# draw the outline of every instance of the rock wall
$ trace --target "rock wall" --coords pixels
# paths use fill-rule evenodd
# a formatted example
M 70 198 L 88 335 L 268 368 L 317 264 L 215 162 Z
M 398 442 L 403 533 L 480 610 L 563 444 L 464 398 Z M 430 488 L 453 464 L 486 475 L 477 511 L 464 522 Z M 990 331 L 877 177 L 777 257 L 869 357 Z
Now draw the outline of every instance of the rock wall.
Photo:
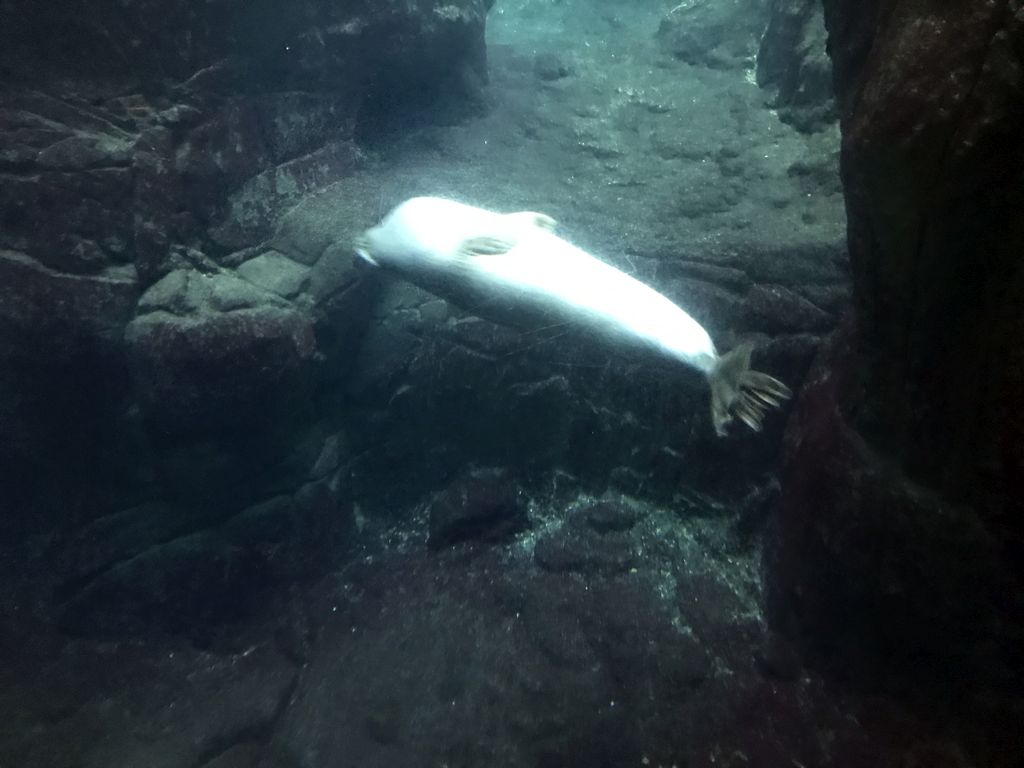
M 1006 690 L 1019 686 L 1024 625 L 1024 421 L 1019 404 L 1024 393 L 1024 353 L 1020 341 L 1024 317 L 1024 217 L 1024 156 L 1019 139 L 1024 129 L 1024 12 L 1019 1 L 957 4 L 925 0 L 826 1 L 825 9 L 843 132 L 842 167 L 849 217 L 849 247 L 855 287 L 855 310 L 805 388 L 788 430 L 781 516 L 767 562 L 772 615 L 820 659 L 861 683 L 893 685 L 908 677 L 972 685 L 984 680 Z
M 330 246 L 356 230 L 344 205 L 335 207 L 295 231 L 279 227 L 281 215 L 322 187 L 352 174 L 363 161 L 357 141 L 387 129 L 396 99 L 435 109 L 464 109 L 486 74 L 483 37 L 487 0 L 415 3 L 314 0 L 295 4 L 139 0 L 93 3 L 85 9 L 5 0 L 0 7 L 0 404 L 0 522 L 7 532 L 4 582 L 29 581 L 34 591 L 53 595 L 63 617 L 76 627 L 116 620 L 116 607 L 157 624 L 180 625 L 244 602 L 255 584 L 314 571 L 336 558 L 352 522 L 339 474 L 347 456 L 343 427 L 328 395 L 351 369 L 375 288 Z M 27 578 L 32 557 L 44 572 Z

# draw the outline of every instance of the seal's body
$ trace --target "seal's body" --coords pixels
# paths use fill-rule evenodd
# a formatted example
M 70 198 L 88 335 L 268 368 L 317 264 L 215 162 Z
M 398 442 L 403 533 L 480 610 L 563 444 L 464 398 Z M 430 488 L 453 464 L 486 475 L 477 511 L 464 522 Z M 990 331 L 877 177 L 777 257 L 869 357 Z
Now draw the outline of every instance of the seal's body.
M 555 235 L 552 218 L 533 212 L 502 214 L 440 198 L 420 197 L 402 203 L 356 241 L 356 251 L 366 262 L 396 271 L 402 277 L 482 317 L 522 328 L 565 323 L 605 341 L 628 347 L 642 347 L 701 371 L 708 378 L 712 391 L 712 412 L 716 430 L 721 435 L 734 416 L 759 431 L 765 410 L 791 395 L 785 385 L 769 376 L 749 370 L 750 347 L 742 347 L 725 356 L 719 356 L 707 331 L 680 307 L 650 287 Z

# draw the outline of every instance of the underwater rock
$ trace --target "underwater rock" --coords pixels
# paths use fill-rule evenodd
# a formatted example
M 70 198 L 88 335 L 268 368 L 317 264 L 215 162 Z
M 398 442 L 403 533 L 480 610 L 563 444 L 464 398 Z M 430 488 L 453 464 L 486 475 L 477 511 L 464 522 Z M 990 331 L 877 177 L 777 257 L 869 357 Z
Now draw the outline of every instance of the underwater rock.
M 273 496 L 231 516 L 221 527 L 224 536 L 231 546 L 237 546 L 258 556 L 265 565 L 270 579 L 276 582 L 289 582 L 314 578 L 338 563 L 338 559 L 349 549 L 354 526 L 352 505 L 340 488 L 337 472 L 332 472 L 329 477 L 303 485 L 294 494 Z
M 588 506 L 578 511 L 574 519 L 584 521 L 586 525 L 598 533 L 603 534 L 628 531 L 638 522 L 639 513 L 621 504 L 607 501 L 603 501 Z
M 810 332 L 825 333 L 835 326 L 835 319 L 816 305 L 784 286 L 763 284 L 752 287 L 743 300 L 744 317 L 750 329 L 772 334 Z
M 318 363 L 314 326 L 309 314 L 272 305 L 233 308 L 220 312 L 207 305 L 200 312 L 177 316 L 160 309 L 140 316 L 128 325 L 125 336 L 138 416 L 147 440 L 155 491 L 202 509 L 235 511 L 273 492 L 293 490 L 305 481 L 321 450 L 321 417 L 315 404 Z M 227 293 L 226 298 L 213 291 L 213 303 L 239 300 L 239 294 Z M 192 277 L 208 289 L 206 276 Z
M 760 643 L 754 650 L 753 655 L 757 670 L 767 678 L 772 678 L 783 681 L 796 681 L 801 671 L 801 662 L 798 649 L 784 637 L 774 632 L 766 632 Z
M 486 548 L 460 557 L 459 552 L 388 554 L 348 571 L 354 582 L 348 597 L 335 601 L 310 655 L 307 669 L 273 739 L 291 754 L 301 751 L 317 766 L 351 761 L 355 764 L 437 765 L 458 755 L 473 765 L 630 765 L 646 753 L 683 762 L 690 756 L 695 715 L 706 707 L 707 682 L 715 673 L 706 649 L 673 626 L 672 613 L 645 581 L 634 577 L 583 582 L 572 575 L 540 572 L 499 549 Z
M 260 591 L 269 581 L 262 560 L 251 551 L 229 544 L 216 534 L 201 532 L 152 547 L 106 570 L 74 592 L 71 598 L 59 606 L 61 625 L 76 632 L 86 631 L 117 635 L 142 629 L 181 633 L 206 624 L 212 627 L 246 615 Z
M 627 572 L 633 565 L 637 557 L 628 539 L 620 534 L 612 533 L 601 535 L 597 531 L 566 526 L 559 531 L 542 536 L 536 543 L 534 557 L 539 567 L 553 573 L 577 573 L 585 575 L 609 575 Z
M 727 680 L 716 680 L 702 690 L 704 707 L 694 718 L 693 751 L 701 757 L 690 764 L 707 768 L 720 765 L 779 766 L 831 766 L 835 768 L 861 768 L 899 765 L 902 757 L 900 748 L 894 749 L 861 723 L 878 712 L 865 705 L 866 712 L 849 713 L 836 699 L 834 692 L 818 679 L 782 684 L 777 680 L 740 673 Z M 904 744 L 914 737 L 907 735 L 906 723 L 897 724 L 895 715 L 887 713 L 881 717 L 883 727 L 892 728 L 891 743 Z M 924 758 L 923 764 L 967 768 L 965 763 Z M 819 738 L 820 730 L 828 733 L 828 739 Z
M 258 430 L 276 419 L 289 420 L 301 414 L 308 399 L 315 345 L 310 319 L 296 312 L 272 307 L 242 308 L 220 314 L 182 318 L 155 311 L 131 321 L 125 333 L 142 416 L 156 433 L 163 436 L 214 435 L 223 432 Z
M 540 80 L 548 82 L 555 81 L 565 78 L 573 74 L 572 67 L 566 64 L 560 57 L 553 53 L 548 52 L 537 55 L 534 61 L 534 72 Z
M 294 298 L 308 287 L 309 279 L 309 270 L 275 251 L 268 251 L 246 261 L 237 268 L 239 276 L 259 287 L 277 294 L 285 298 Z
M 838 119 L 833 96 L 831 63 L 827 50 L 827 36 L 825 27 L 823 5 L 817 0 L 773 0 L 769 12 L 769 21 L 757 55 L 757 81 L 759 86 L 775 91 L 772 102 L 782 120 L 805 132 L 820 130 Z
M 506 472 L 498 469 L 476 469 L 465 474 L 438 495 L 431 503 L 429 509 L 429 531 L 428 546 L 437 550 L 464 541 L 495 541 L 509 536 L 529 527 L 526 503 L 517 484 Z
M 151 768 L 171 768 L 178 766 L 242 765 L 221 760 L 258 736 L 269 732 L 297 683 L 298 669 L 267 643 L 247 647 L 244 652 L 224 653 L 167 642 L 160 652 L 138 653 L 142 645 L 79 642 L 66 646 L 63 653 L 46 650 L 39 654 L 46 662 L 43 676 L 36 671 L 36 685 L 30 694 L 20 696 L 19 714 L 27 721 L 39 717 L 60 718 L 61 725 L 46 730 L 45 742 L 24 750 L 4 744 L 5 761 L 9 756 L 22 768 L 46 768 L 74 752 L 73 762 L 81 767 L 126 766 L 142 762 Z M 243 764 L 253 768 L 285 768 L 293 763 L 253 761 Z M 20 642 L 40 642 L 36 637 L 17 637 Z M 18 670 L 19 683 L 29 672 Z
M 5 79 L 65 96 L 147 92 L 147 87 L 165 81 L 214 94 L 228 93 L 240 81 L 269 84 L 274 91 L 302 91 L 309 94 L 337 89 L 357 72 L 380 72 L 388 65 L 394 78 L 420 65 L 420 78 L 428 81 L 447 65 L 466 62 L 475 67 L 483 66 L 482 25 L 489 2 L 458 0 L 410 5 L 390 0 L 373 4 L 308 0 L 288 8 L 258 5 L 227 9 L 216 5 L 197 9 L 184 0 L 106 0 L 91 5 L 89 14 L 76 13 L 74 9 L 42 9 L 27 0 L 10 2 L 0 41 Z
M 689 64 L 725 69 L 743 66 L 754 54 L 765 23 L 761 3 L 756 0 L 686 0 L 670 10 L 662 21 L 657 33 L 659 44 L 670 55 Z
M 262 171 L 247 179 L 229 194 L 222 221 L 210 230 L 210 238 L 220 246 L 227 249 L 240 249 L 257 245 L 273 234 L 282 210 L 294 205 L 307 195 L 339 178 L 351 174 L 361 163 L 362 153 L 347 140 L 331 142 L 303 156 Z
M 310 482 L 293 494 L 273 496 L 244 508 L 244 494 L 226 494 L 220 509 L 203 506 L 210 498 L 188 499 L 179 494 L 176 503 L 150 502 L 100 518 L 82 527 L 71 540 L 54 547 L 55 600 L 59 606 L 58 619 L 65 628 L 78 632 L 107 634 L 157 629 L 201 639 L 224 623 L 247 618 L 266 588 L 274 584 L 306 579 L 323 573 L 347 547 L 353 526 L 352 507 L 340 498 L 332 478 Z M 193 482 L 211 485 L 202 475 L 203 468 L 191 467 Z M 202 598 L 189 594 L 197 589 L 203 590 Z M 195 458 L 208 460 L 208 453 Z
M 722 659 L 733 669 L 746 669 L 754 662 L 753 652 L 758 646 L 763 633 L 761 624 L 744 601 L 736 593 L 725 578 L 715 573 L 695 573 L 687 570 L 677 580 L 676 588 L 680 618 L 708 651 Z
M 25 526 L 40 533 L 69 519 L 91 519 L 103 513 L 106 504 L 125 504 L 137 490 L 135 431 L 126 413 L 132 401 L 127 358 L 118 334 L 132 315 L 139 288 L 132 273 L 114 269 L 91 275 L 77 275 L 53 270 L 24 253 L 0 250 L 0 429 L 0 515 L 13 536 Z
M 370 508 L 408 504 L 435 488 L 438 476 L 454 476 L 469 462 L 484 462 L 521 472 L 531 466 L 557 462 L 565 455 L 577 425 L 577 417 L 586 406 L 577 402 L 566 378 L 522 350 L 537 351 L 545 340 L 473 318 L 454 318 L 455 310 L 445 303 L 400 283 L 386 286 L 361 349 L 355 376 L 347 384 L 355 405 L 352 411 L 355 452 L 363 457 L 356 480 L 359 495 Z M 405 468 L 401 485 L 389 481 L 398 465 Z M 390 437 L 383 443 L 378 436 L 385 433 Z M 422 436 L 434 436 L 425 444 Z
M 130 262 L 134 227 L 132 214 L 133 173 L 120 156 L 108 164 L 100 159 L 97 166 L 53 168 L 41 163 L 25 167 L 33 173 L 11 173 L 0 187 L 0 208 L 3 212 L 0 246 L 25 252 L 52 269 L 79 274 L 95 274 L 112 265 Z M 0 129 L 0 154 L 5 143 L 18 138 Z M 46 149 L 35 152 L 36 159 L 44 157 Z M 8 166 L 0 160 L 0 171 L 12 169 Z M 59 139 L 49 149 L 69 141 Z
M 275 495 L 301 495 L 326 435 L 337 431 L 338 395 L 352 368 L 370 310 L 372 284 L 352 272 L 350 254 L 330 245 L 350 242 L 360 213 L 296 203 L 301 197 L 350 174 L 362 159 L 355 136 L 372 137 L 396 110 L 409 117 L 408 97 L 438 121 L 462 114 L 487 75 L 483 34 L 487 0 L 439 0 L 418 3 L 305 0 L 297 5 L 208 3 L 197 6 L 178 0 L 100 0 L 87 10 L 15 0 L 4 5 L 0 34 L 0 218 L 0 517 L 72 542 L 96 520 L 118 520 L 119 511 L 184 505 L 191 533 Z M 197 570 L 249 560 L 249 554 L 306 541 L 295 527 L 270 525 L 266 509 L 246 518 L 285 540 L 241 552 L 215 538 L 187 551 Z M 116 599 L 82 597 L 72 612 L 86 625 L 88 605 L 116 608 Z M 336 514 L 332 505 L 309 504 L 308 515 Z M 161 599 L 139 593 L 131 602 L 146 606 Z M 164 588 L 142 574 L 135 588 Z M 95 583 L 94 594 L 114 595 L 117 589 Z M 173 578 L 181 593 L 200 584 Z
M 640 514 L 621 503 L 606 500 L 587 505 L 572 512 L 562 527 L 538 538 L 534 550 L 534 560 L 541 569 L 553 573 L 609 576 L 627 572 L 636 564 L 639 555 L 629 534 L 640 518 Z
M 1024 348 L 1019 344 L 1024 323 L 1024 232 L 1019 225 L 1024 158 L 1018 141 L 1024 130 L 1024 18 L 1014 4 L 926 4 L 909 13 L 892 1 L 827 0 L 825 7 L 843 135 L 842 164 L 848 211 L 855 312 L 813 370 L 788 427 L 780 511 L 767 557 L 768 602 L 774 622 L 824 663 L 869 687 L 907 688 L 907 678 L 987 691 L 995 711 L 1004 691 L 1021 686 L 1020 641 L 1024 611 L 1024 516 L 1020 515 L 1024 473 Z

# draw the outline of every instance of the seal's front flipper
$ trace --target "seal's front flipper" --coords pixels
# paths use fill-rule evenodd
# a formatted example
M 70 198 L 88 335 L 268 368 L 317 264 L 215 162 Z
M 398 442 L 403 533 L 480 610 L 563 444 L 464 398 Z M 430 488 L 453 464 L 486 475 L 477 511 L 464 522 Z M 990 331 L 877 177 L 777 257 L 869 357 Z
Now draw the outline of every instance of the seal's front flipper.
M 458 250 L 459 257 L 470 258 L 478 256 L 499 255 L 504 254 L 513 249 L 516 243 L 513 239 L 489 236 L 481 236 L 468 239 L 462 242 Z
M 555 229 L 556 223 L 554 219 L 546 214 L 530 211 L 521 211 L 503 216 L 511 226 L 501 228 L 508 229 L 499 236 L 491 235 L 486 235 L 469 238 L 462 242 L 458 250 L 458 258 L 465 259 L 480 256 L 492 256 L 505 254 L 512 250 L 517 244 L 520 235 L 526 229 L 536 228 L 545 231 L 551 232 Z
M 556 221 L 551 217 L 542 213 L 531 211 L 523 211 L 505 215 L 510 219 L 517 223 L 531 227 L 536 227 L 545 231 L 554 232 L 556 228 Z

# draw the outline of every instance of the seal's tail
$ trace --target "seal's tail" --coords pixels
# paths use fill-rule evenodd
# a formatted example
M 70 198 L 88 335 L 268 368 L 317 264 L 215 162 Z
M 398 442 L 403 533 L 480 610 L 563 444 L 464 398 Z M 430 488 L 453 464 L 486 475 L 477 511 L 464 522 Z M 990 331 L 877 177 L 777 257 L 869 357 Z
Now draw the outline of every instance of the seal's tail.
M 712 415 L 716 433 L 721 436 L 726 433 L 726 427 L 734 417 L 739 419 L 754 431 L 760 431 L 767 411 L 778 406 L 793 395 L 788 387 L 780 381 L 769 375 L 750 369 L 750 360 L 753 347 L 749 344 L 743 344 L 718 359 L 708 376 L 711 390 Z

